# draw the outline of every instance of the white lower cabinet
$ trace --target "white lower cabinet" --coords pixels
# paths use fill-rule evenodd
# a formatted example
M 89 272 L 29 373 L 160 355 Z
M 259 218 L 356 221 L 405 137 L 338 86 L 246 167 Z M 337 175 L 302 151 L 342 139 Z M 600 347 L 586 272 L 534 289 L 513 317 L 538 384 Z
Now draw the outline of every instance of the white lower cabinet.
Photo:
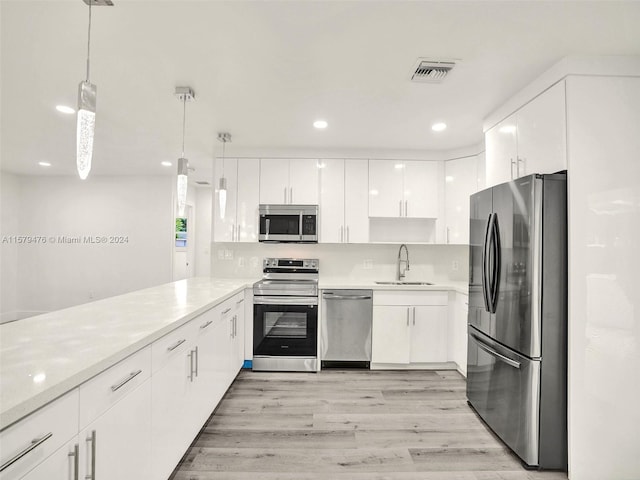
M 59 449 L 42 462 L 22 478 L 24 480 L 72 480 L 79 479 L 80 458 L 79 457 L 79 445 L 78 438 L 74 438 L 71 442 Z M 10 477 L 14 479 L 19 477 Z
M 469 295 L 458 292 L 451 292 L 450 297 L 450 303 L 452 307 L 449 312 L 449 357 L 457 366 L 459 371 L 466 376 L 467 356 L 467 343 L 468 305 Z
M 425 291 L 382 291 L 374 293 L 372 340 L 372 364 L 405 365 L 427 363 L 444 363 L 448 361 L 447 334 L 448 296 L 447 292 Z

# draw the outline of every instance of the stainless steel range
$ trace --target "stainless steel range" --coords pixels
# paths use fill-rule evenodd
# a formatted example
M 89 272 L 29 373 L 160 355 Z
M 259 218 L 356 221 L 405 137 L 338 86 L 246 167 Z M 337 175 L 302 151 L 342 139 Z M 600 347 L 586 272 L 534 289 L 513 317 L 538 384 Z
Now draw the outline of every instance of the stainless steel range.
M 266 258 L 263 262 L 263 279 L 254 285 L 254 309 L 253 358 L 252 369 L 262 371 L 318 371 L 317 349 L 318 339 L 318 287 L 319 265 L 318 259 Z

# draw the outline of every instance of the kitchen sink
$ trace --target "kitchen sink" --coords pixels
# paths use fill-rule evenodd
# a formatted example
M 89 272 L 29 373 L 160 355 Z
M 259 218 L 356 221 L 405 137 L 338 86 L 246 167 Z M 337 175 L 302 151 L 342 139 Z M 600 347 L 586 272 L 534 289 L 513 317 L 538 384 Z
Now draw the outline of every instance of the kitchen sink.
M 383 285 L 416 285 L 432 285 L 434 284 L 429 282 L 413 281 L 375 281 L 376 284 Z

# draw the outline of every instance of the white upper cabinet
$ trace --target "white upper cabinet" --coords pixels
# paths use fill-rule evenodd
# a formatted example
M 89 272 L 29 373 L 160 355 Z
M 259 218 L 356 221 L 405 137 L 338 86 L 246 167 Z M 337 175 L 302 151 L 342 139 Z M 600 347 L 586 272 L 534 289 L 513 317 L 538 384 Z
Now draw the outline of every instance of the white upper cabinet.
M 238 162 L 238 184 L 236 214 L 236 241 L 243 242 L 258 242 L 259 226 L 258 209 L 260 201 L 259 197 L 260 179 L 260 163 L 259 159 L 240 159 Z
M 307 204 L 314 205 L 319 203 L 318 185 L 319 181 L 318 166 L 318 161 L 314 159 L 261 159 L 260 166 L 259 198 L 261 204 Z
M 533 173 L 552 173 L 566 169 L 566 125 L 565 82 L 562 80 L 525 105 L 516 112 L 486 132 L 486 183 L 488 187 Z
M 566 155 L 566 119 L 565 82 L 563 81 L 553 86 L 531 102 L 527 104 L 517 112 L 518 122 L 518 150 L 519 176 L 535 173 L 553 173 L 567 168 Z
M 438 179 L 437 162 L 416 161 L 369 160 L 369 217 L 380 217 L 437 218 L 438 214 Z
M 446 227 L 445 240 L 447 244 L 469 244 L 469 214 L 470 196 L 477 191 L 478 173 L 478 160 L 476 156 L 445 161 L 445 211 Z
M 404 197 L 404 216 L 411 218 L 438 218 L 438 163 L 434 161 L 408 161 L 404 163 L 404 185 L 403 189 Z
M 254 242 L 258 240 L 258 217 L 260 166 L 258 159 L 227 159 L 216 159 L 214 183 L 214 210 L 213 214 L 214 234 L 214 242 Z M 219 190 L 219 183 L 222 176 L 226 179 L 227 188 L 226 203 L 223 213 Z
M 328 159 L 320 161 L 320 243 L 368 243 L 368 199 L 367 194 L 368 184 L 367 180 L 368 164 L 367 160 L 355 160 Z

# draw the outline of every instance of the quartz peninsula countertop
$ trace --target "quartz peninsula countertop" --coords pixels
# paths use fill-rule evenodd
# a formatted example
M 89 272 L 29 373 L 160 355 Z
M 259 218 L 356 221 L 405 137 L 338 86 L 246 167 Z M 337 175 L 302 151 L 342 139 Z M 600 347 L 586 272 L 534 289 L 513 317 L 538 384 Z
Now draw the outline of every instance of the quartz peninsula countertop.
M 64 309 L 0 325 L 0 431 L 5 428 L 175 329 L 207 310 L 251 286 L 258 279 L 226 279 L 198 277 L 178 281 Z

